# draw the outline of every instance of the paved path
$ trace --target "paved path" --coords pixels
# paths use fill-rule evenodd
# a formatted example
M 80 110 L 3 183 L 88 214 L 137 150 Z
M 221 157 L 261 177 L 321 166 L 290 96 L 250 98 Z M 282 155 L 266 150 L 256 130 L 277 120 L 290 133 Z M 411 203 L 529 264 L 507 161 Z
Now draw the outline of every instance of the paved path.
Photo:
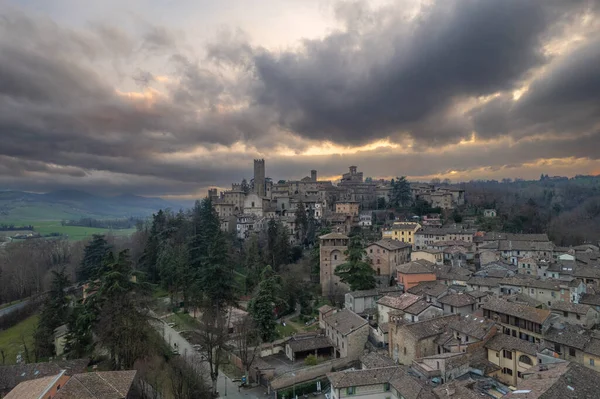
M 7 307 L 2 309 L 0 309 L 0 317 L 1 317 L 19 309 L 24 307 L 29 301 L 28 299 L 13 305 Z

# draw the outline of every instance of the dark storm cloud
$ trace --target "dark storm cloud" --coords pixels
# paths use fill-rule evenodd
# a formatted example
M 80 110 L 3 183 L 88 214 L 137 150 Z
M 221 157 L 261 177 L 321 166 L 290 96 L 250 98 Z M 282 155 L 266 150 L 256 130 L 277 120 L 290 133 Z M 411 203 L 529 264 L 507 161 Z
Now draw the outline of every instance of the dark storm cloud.
M 400 6 L 371 11 L 366 2 L 340 3 L 335 12 L 345 27 L 317 40 L 303 40 L 301 48 L 277 51 L 251 46 L 247 37 L 239 31 L 222 31 L 206 49 L 206 57 L 192 53 L 169 28 L 145 24 L 137 36 L 105 23 L 95 23 L 82 30 L 66 29 L 47 19 L 34 18 L 12 10 L 0 16 L 0 184 L 18 188 L 61 187 L 128 191 L 147 194 L 182 193 L 251 176 L 251 163 L 256 154 L 222 154 L 214 149 L 241 141 L 267 155 L 268 174 L 275 178 L 301 178 L 315 166 L 322 175 L 342 174 L 349 164 L 359 163 L 368 175 L 424 175 L 489 166 L 518 165 L 541 158 L 574 156 L 597 159 L 599 104 L 600 42 L 588 41 L 569 55 L 555 58 L 544 56 L 543 44 L 559 37 L 589 3 L 582 1 L 444 0 L 422 9 L 413 20 L 402 16 Z M 470 137 L 474 130 L 479 138 L 514 137 L 510 145 L 494 144 L 469 152 L 461 147 L 445 153 L 399 154 L 389 150 L 325 157 L 280 157 L 268 151 L 280 144 L 301 152 L 313 140 L 328 140 L 347 146 L 385 138 L 395 142 L 407 137 L 414 139 L 416 148 L 429 149 Z M 512 93 L 541 65 L 547 68 L 517 103 L 512 100 Z M 500 92 L 496 98 L 467 114 L 459 106 L 463 101 Z M 162 85 L 160 94 L 151 90 L 160 83 L 150 58 L 170 67 L 170 80 Z M 124 82 L 148 91 L 148 99 L 128 97 L 115 91 Z M 216 152 L 196 157 L 180 157 L 177 153 L 201 145 Z M 533 141 L 530 136 L 550 133 L 556 136 Z
M 456 123 L 447 124 L 453 103 L 461 98 L 483 96 L 513 88 L 526 77 L 531 68 L 546 62 L 541 51 L 543 40 L 559 22 L 571 18 L 571 12 L 579 11 L 578 2 L 571 2 L 560 8 L 557 2 L 512 0 L 499 2 L 470 0 L 466 1 L 440 1 L 422 12 L 413 22 L 403 24 L 397 18 L 387 17 L 363 31 L 348 31 L 335 33 L 322 40 L 306 41 L 302 52 L 291 51 L 278 54 L 265 51 L 256 55 L 256 72 L 263 86 L 256 96 L 257 100 L 278 110 L 280 124 L 311 138 L 350 143 L 362 143 L 401 131 L 406 131 L 417 140 L 434 142 L 455 140 L 471 133 L 463 129 L 455 129 Z M 360 11 L 359 18 L 364 18 L 364 11 Z M 391 9 L 392 14 L 400 9 Z

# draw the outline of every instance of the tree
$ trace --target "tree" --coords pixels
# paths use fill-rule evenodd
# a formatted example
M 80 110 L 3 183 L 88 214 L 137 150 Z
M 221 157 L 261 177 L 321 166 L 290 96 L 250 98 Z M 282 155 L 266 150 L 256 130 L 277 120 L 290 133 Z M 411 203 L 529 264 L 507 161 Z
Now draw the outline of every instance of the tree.
M 297 227 L 299 233 L 298 237 L 302 243 L 306 237 L 308 229 L 308 223 L 309 223 L 305 207 L 302 201 L 299 201 L 295 214 L 295 223 Z
M 99 235 L 95 234 L 85 248 L 84 252 L 84 256 L 79 269 L 78 276 L 78 281 L 88 281 L 97 278 L 101 271 L 104 259 L 108 252 L 110 252 L 110 247 L 106 240 L 104 235 Z
M 386 201 L 384 197 L 379 197 L 377 200 L 377 209 L 385 209 L 386 207 Z
M 412 202 L 412 198 L 410 186 L 410 183 L 407 181 L 405 176 L 397 177 L 392 186 L 390 204 L 396 207 L 404 207 L 408 206 Z
M 272 219 L 268 221 L 267 232 L 267 252 L 266 263 L 272 264 L 275 270 L 279 270 L 280 266 L 289 263 L 291 252 L 289 241 L 289 231 L 286 226 L 284 226 L 280 220 L 276 221 Z
M 66 336 L 65 351 L 69 358 L 74 359 L 81 358 L 92 352 L 94 346 L 92 329 L 97 317 L 96 310 L 78 303 L 73 309 L 68 320 L 68 331 Z
M 204 308 L 200 318 L 199 339 L 199 343 L 203 351 L 206 355 L 206 362 L 208 362 L 210 378 L 212 382 L 213 393 L 217 393 L 217 384 L 219 373 L 219 369 L 225 354 L 223 349 L 228 340 L 228 328 L 229 320 L 227 312 L 221 309 L 217 306 Z
M 63 267 L 60 271 L 52 271 L 53 278 L 51 288 L 44 305 L 34 334 L 34 356 L 36 360 L 53 356 L 55 352 L 54 341 L 54 330 L 67 322 L 69 311 L 69 299 L 65 290 L 70 284 Z
M 282 302 L 280 298 L 280 282 L 279 277 L 275 274 L 270 266 L 266 266 L 262 274 L 261 281 L 259 284 L 257 292 L 248 304 L 248 309 L 254 321 L 259 332 L 259 336 L 263 342 L 272 342 L 276 337 L 276 332 L 275 309 Z
M 170 391 L 174 399 L 192 399 L 210 397 L 210 391 L 196 369 L 195 365 L 188 364 L 187 360 L 179 357 L 173 359 L 169 362 L 170 366 L 170 371 L 168 380 L 170 384 Z
M 338 266 L 335 271 L 335 275 L 340 276 L 341 281 L 349 285 L 352 291 L 359 290 L 366 290 L 375 288 L 376 284 L 374 276 L 375 273 L 370 264 L 364 260 L 366 256 L 366 252 L 361 243 L 359 237 L 356 236 L 351 238 L 348 248 L 345 252 L 347 258 L 346 262 Z
M 259 343 L 260 344 L 259 332 L 253 319 L 250 315 L 246 315 L 234 325 L 234 338 L 237 349 L 237 353 L 241 361 L 245 376 L 248 378 L 250 368 L 254 362 L 255 358 L 260 351 Z
M 144 271 L 150 282 L 155 283 L 159 280 L 158 260 L 161 244 L 161 235 L 165 229 L 167 222 L 167 215 L 163 210 L 159 210 L 153 217 L 152 225 L 149 234 L 143 253 L 140 259 L 140 269 Z
M 148 288 L 145 284 L 138 282 L 139 274 L 134 271 L 127 250 L 122 250 L 116 258 L 112 257 L 106 260 L 105 271 L 94 286 L 97 291 L 89 296 L 85 304 L 97 309 L 98 316 L 93 328 L 100 345 L 108 351 L 111 360 L 115 369 L 127 369 L 132 367 L 136 359 L 142 357 L 148 349 L 148 342 L 150 335 L 146 301 L 148 292 Z
M 168 244 L 163 246 L 158 257 L 158 268 L 161 285 L 169 292 L 172 304 L 177 293 L 182 292 L 185 304 L 189 295 L 190 283 L 192 277 L 189 265 L 187 248 L 184 245 Z

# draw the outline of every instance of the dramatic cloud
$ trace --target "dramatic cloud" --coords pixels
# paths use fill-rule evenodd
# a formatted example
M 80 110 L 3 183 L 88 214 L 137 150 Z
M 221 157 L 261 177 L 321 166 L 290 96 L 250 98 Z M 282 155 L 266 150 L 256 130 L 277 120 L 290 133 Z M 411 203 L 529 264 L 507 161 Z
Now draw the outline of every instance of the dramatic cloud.
M 117 24 L 107 18 L 76 25 L 14 7 L 0 13 L 0 186 L 32 190 L 66 187 L 111 192 L 134 192 L 151 195 L 198 195 L 210 185 L 223 187 L 250 174 L 253 157 L 267 157 L 267 172 L 274 178 L 300 178 L 316 167 L 322 176 L 339 176 L 349 164 L 358 164 L 368 175 L 385 177 L 403 174 L 418 179 L 441 175 L 459 178 L 496 176 L 499 170 L 515 176 L 528 176 L 534 165 L 566 173 L 588 173 L 598 169 L 598 145 L 600 141 L 600 30 L 597 1 L 521 0 L 490 1 L 480 0 L 406 1 L 371 7 L 367 1 L 336 2 L 330 10 L 329 31 L 311 38 L 299 37 L 280 47 L 252 42 L 252 30 L 246 33 L 234 25 L 210 33 L 212 39 L 195 37 L 196 27 L 162 19 L 142 9 L 128 24 Z

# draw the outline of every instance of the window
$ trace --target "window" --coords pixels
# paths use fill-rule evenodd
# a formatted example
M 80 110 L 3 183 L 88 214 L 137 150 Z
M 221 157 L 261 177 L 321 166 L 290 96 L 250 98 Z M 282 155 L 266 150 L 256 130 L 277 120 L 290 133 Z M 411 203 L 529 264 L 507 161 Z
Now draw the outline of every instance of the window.
M 554 351 L 560 354 L 561 353 L 561 349 L 560 344 L 556 343 L 555 343 L 554 347 Z
M 390 384 L 388 383 L 384 383 L 384 391 L 388 392 L 389 390 L 390 392 Z
M 571 347 L 569 347 L 569 356 L 574 357 L 576 356 L 576 352 L 575 348 Z
M 407 354 L 407 350 L 405 346 L 403 349 L 404 356 L 405 355 Z
M 576 319 L 579 320 L 581 319 L 581 316 L 578 314 L 576 314 Z
M 454 313 L 454 308 L 451 304 L 450 309 L 451 313 Z
M 343 350 L 344 347 L 344 342 L 343 340 L 341 346 Z
M 590 366 L 595 366 L 595 360 L 593 359 L 589 359 L 589 362 Z
M 337 255 L 334 255 L 334 260 L 337 260 Z
M 373 249 L 370 249 L 370 253 L 373 253 Z
M 563 311 L 563 317 L 567 318 L 568 316 L 568 312 L 567 311 Z
M 354 395 L 355 393 L 355 387 L 348 387 L 347 390 L 347 394 L 350 395 Z
M 503 350 L 503 356 L 504 358 L 512 360 L 512 353 L 511 351 Z
M 378 266 L 377 271 L 377 275 L 380 276 L 381 275 L 380 271 L 381 272 L 380 268 Z
M 533 365 L 531 358 L 525 355 L 521 355 L 519 358 L 519 362 L 530 365 Z

